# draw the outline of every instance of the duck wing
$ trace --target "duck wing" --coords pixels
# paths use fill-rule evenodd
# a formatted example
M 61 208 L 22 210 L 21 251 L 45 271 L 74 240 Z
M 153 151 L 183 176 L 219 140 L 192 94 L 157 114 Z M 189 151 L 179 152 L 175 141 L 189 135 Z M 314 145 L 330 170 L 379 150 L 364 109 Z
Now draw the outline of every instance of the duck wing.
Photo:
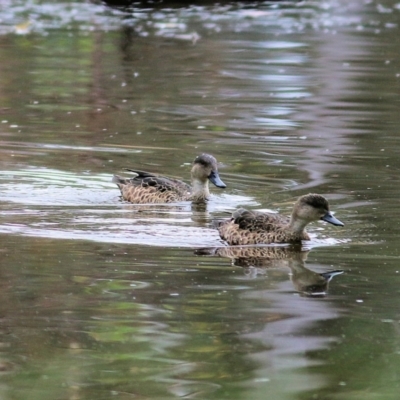
M 278 214 L 253 211 L 240 208 L 233 213 L 232 218 L 235 224 L 239 225 L 239 229 L 246 230 L 250 232 L 259 231 L 276 231 L 280 227 L 285 225 L 289 223 L 289 218 L 282 216 Z
M 190 186 L 184 182 L 177 179 L 161 176 L 148 172 L 144 171 L 129 169 L 125 169 L 128 171 L 137 174 L 135 177 L 126 179 L 126 182 L 135 186 L 140 186 L 144 188 L 153 188 L 160 192 L 173 191 L 180 193 L 186 193 L 191 191 Z

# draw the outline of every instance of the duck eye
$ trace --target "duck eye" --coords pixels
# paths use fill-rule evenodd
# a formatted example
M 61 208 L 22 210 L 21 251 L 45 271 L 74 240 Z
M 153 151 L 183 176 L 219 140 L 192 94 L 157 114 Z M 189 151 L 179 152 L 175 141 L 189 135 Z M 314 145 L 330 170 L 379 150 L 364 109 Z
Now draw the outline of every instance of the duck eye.
M 199 158 L 201 159 L 197 159 L 196 158 L 195 163 L 200 165 L 206 167 L 208 164 L 206 160 Z

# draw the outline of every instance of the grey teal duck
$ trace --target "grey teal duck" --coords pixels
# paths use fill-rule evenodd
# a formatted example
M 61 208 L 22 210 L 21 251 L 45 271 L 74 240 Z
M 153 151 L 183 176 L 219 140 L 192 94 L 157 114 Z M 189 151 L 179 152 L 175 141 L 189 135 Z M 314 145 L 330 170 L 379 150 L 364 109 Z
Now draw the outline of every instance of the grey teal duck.
M 218 172 L 217 161 L 212 155 L 206 154 L 200 154 L 193 162 L 191 173 L 191 186 L 179 180 L 143 171 L 128 169 L 127 170 L 136 174 L 133 178 L 124 178 L 115 174 L 112 180 L 119 187 L 123 199 L 132 203 L 138 204 L 167 203 L 190 200 L 195 203 L 201 203 L 207 201 L 210 195 L 208 182 L 210 181 L 216 186 L 220 188 L 225 188 L 226 186 L 219 176 Z
M 304 240 L 311 239 L 305 229 L 306 225 L 313 221 L 322 220 L 337 226 L 343 226 L 345 225 L 331 214 L 328 202 L 323 196 L 316 194 L 309 194 L 300 197 L 295 204 L 290 218 L 277 214 L 252 211 L 241 208 L 235 211 L 230 219 L 216 222 L 220 237 L 230 245 L 246 245 L 259 244 L 282 243 L 298 243 Z

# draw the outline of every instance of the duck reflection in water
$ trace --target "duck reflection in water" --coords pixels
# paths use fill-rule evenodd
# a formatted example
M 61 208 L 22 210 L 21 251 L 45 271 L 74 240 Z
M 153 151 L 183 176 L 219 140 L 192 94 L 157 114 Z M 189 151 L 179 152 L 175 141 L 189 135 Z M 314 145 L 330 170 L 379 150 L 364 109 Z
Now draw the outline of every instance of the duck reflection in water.
M 112 180 L 119 187 L 123 199 L 135 204 L 152 204 L 169 203 L 183 201 L 191 201 L 194 203 L 204 203 L 210 198 L 209 185 L 209 181 L 219 188 L 226 188 L 226 186 L 219 176 L 217 164 L 217 160 L 211 155 L 207 154 L 200 154 L 193 162 L 191 173 L 191 185 L 176 179 L 138 170 L 128 169 L 126 170 L 137 174 L 132 178 L 125 178 L 115 175 Z
M 303 251 L 300 244 L 290 246 L 265 246 L 261 247 L 243 246 L 220 247 L 216 248 L 198 249 L 195 253 L 199 255 L 217 256 L 232 259 L 232 265 L 244 267 L 247 275 L 255 276 L 265 271 L 265 269 L 290 268 L 290 277 L 296 291 L 305 296 L 325 296 L 328 288 L 329 283 L 333 277 L 343 273 L 343 270 L 331 270 L 326 272 L 320 273 L 315 272 L 307 268 L 305 264 L 309 251 Z

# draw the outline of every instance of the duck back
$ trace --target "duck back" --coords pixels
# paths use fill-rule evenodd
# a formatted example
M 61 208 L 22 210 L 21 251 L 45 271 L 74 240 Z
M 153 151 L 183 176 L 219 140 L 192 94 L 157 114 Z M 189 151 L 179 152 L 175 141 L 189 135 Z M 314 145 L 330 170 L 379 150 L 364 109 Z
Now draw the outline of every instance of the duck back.
M 219 223 L 218 229 L 221 239 L 226 241 L 231 245 L 269 244 L 272 243 L 294 243 L 309 239 L 308 234 L 304 231 L 300 233 L 294 232 L 290 229 L 289 225 L 290 219 L 282 215 L 271 213 L 264 213 L 255 211 L 251 211 L 241 208 L 234 212 L 231 219 Z
M 188 200 L 191 194 L 191 189 L 189 185 L 179 180 L 155 175 L 144 171 L 128 170 L 137 174 L 137 176 L 130 178 L 122 178 L 117 175 L 113 176 L 113 182 L 117 184 L 121 192 L 123 199 L 132 203 L 140 204 L 159 203 L 167 203 Z

